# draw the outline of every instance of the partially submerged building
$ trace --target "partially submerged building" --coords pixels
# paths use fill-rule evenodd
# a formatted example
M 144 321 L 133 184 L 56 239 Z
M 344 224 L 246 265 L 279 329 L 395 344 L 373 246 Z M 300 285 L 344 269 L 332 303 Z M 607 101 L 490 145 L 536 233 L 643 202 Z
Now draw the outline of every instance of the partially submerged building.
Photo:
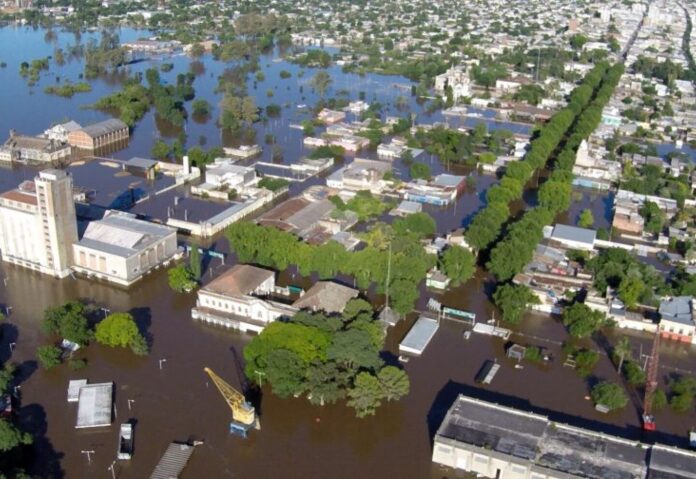
M 74 269 L 79 273 L 125 286 L 130 286 L 153 269 L 166 264 L 178 255 L 176 232 L 174 228 L 137 219 L 135 215 L 112 210 L 107 213 L 103 219 L 89 223 L 81 239 L 73 245 Z
M 548 417 L 460 395 L 449 410 L 434 438 L 433 462 L 484 477 L 502 479 L 609 479 L 665 478 L 676 479 L 696 478 L 696 453 L 659 445 L 650 446 L 611 435 L 574 427 L 551 421 Z
M 259 333 L 270 323 L 281 318 L 290 318 L 300 310 L 305 309 L 314 312 L 321 311 L 331 314 L 341 313 L 349 301 L 359 295 L 357 290 L 329 281 L 321 281 L 317 283 L 292 304 L 278 300 L 274 294 L 285 290 L 276 286 L 274 271 L 245 264 L 238 264 L 199 290 L 196 307 L 192 309 L 192 318 L 236 330 Z
M 49 163 L 61 160 L 70 156 L 71 152 L 70 146 L 53 139 L 23 135 L 10 131 L 10 137 L 0 148 L 0 162 L 10 162 Z
M 79 149 L 93 150 L 113 144 L 124 140 L 128 140 L 129 136 L 129 127 L 122 121 L 118 119 L 109 119 L 72 131 L 68 135 L 68 143 L 73 146 Z
M 74 202 L 72 177 L 62 170 L 49 169 L 42 171 L 33 181 L 25 181 L 16 189 L 0 194 L 0 250 L 2 261 L 12 263 L 60 278 L 69 276 L 72 263 L 72 244 L 76 241 L 78 236 Z

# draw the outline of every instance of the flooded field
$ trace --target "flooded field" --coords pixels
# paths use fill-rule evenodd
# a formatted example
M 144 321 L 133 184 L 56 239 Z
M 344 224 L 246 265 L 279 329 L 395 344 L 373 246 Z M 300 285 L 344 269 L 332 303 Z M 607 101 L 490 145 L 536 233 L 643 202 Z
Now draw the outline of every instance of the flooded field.
M 115 465 L 117 478 L 147 478 L 171 441 L 201 440 L 183 477 L 294 478 L 430 478 L 459 477 L 430 463 L 432 436 L 458 392 L 550 415 L 551 419 L 639 439 L 641 398 L 637 394 L 623 411 L 606 416 L 596 412 L 586 397 L 589 385 L 600 379 L 621 380 L 605 353 L 592 376 L 587 381 L 562 364 L 560 344 L 567 336 L 558 319 L 528 314 L 511 341 L 549 347 L 556 359 L 546 367 L 529 364 L 518 370 L 505 356 L 502 340 L 476 335 L 463 340 L 464 324 L 445 320 L 424 355 L 403 365 L 411 378 L 411 393 L 401 402 L 382 406 L 376 417 L 358 420 L 345 405 L 311 406 L 304 398 L 280 400 L 265 386 L 257 396 L 262 426 L 245 440 L 228 435 L 230 410 L 202 370 L 208 366 L 237 388 L 242 386 L 242 350 L 251 337 L 195 323 L 189 318 L 196 294 L 177 295 L 168 288 L 164 270 L 156 271 L 128 291 L 82 279 L 54 280 L 4 263 L 0 268 L 0 305 L 12 308 L 8 321 L 1 326 L 0 358 L 20 364 L 21 424 L 37 438 L 32 473 L 49 478 L 111 477 L 107 468 L 115 461 L 119 422 L 135 420 L 135 452 L 132 460 Z M 45 74 L 38 85 L 30 89 L 18 74 L 19 62 L 52 54 L 53 44 L 43 41 L 44 31 L 24 29 L 0 28 L 0 58 L 9 65 L 0 71 L 0 81 L 12 95 L 0 95 L 0 110 L 13 113 L 0 116 L 0 133 L 13 129 L 34 135 L 66 117 L 84 124 L 106 118 L 104 113 L 79 107 L 119 88 L 116 78 L 95 80 L 92 92 L 68 100 L 43 94 L 43 87 L 54 82 L 56 75 L 76 81 L 83 68 L 78 60 Z M 146 358 L 92 344 L 83 354 L 90 362 L 85 370 L 73 372 L 65 365 L 47 372 L 36 367 L 35 349 L 47 341 L 38 328 L 45 308 L 77 298 L 112 311 L 130 311 L 151 339 L 152 353 Z M 288 103 L 281 117 L 254 126 L 258 143 L 267 132 L 276 136 L 283 149 L 283 163 L 291 163 L 309 152 L 302 145 L 302 131 L 288 127 L 309 116 L 296 108 L 297 103 L 313 104 L 318 98 L 307 85 L 314 71 L 309 69 L 298 79 L 300 68 L 269 57 L 260 59 L 266 80 L 249 84 L 259 106 Z M 68 380 L 77 378 L 115 383 L 113 426 L 94 430 L 75 430 L 76 406 L 66 400 Z M 215 107 L 207 121 L 189 121 L 186 128 L 188 146 L 234 144 L 240 139 L 221 137 L 215 122 L 219 97 L 213 90 L 225 66 L 206 57 L 196 68 L 195 92 Z M 327 95 L 346 89 L 353 100 L 364 90 L 367 100 L 384 103 L 386 114 L 398 114 L 393 101 L 411 87 L 406 78 L 348 75 L 332 66 L 333 83 Z M 424 309 L 429 297 L 439 298 L 443 304 L 475 312 L 481 322 L 493 317 L 494 309 L 487 297 L 493 284 L 482 273 L 465 285 L 441 295 L 424 290 L 417 307 Z M 473 173 L 477 179 L 450 208 L 424 207 L 436 218 L 440 234 L 465 225 L 483 204 L 485 192 L 496 178 Z M 696 414 L 679 415 L 666 411 L 657 414 L 658 433 L 645 439 L 684 446 L 688 429 L 696 426 Z M 151 112 L 138 125 L 127 148 L 114 154 L 115 158 L 148 157 L 154 139 L 173 134 L 157 126 Z M 696 349 L 665 342 L 661 348 L 662 383 L 676 373 L 695 373 Z M 581 210 L 592 207 L 597 227 L 608 227 L 611 197 L 582 190 L 564 221 L 575 223 Z M 385 361 L 395 362 L 399 343 L 415 319 L 415 314 L 389 331 Z M 0 169 L 0 191 L 8 190 L 37 173 L 29 168 Z M 502 366 L 492 385 L 479 388 L 473 379 L 483 362 L 495 358 Z M 174 70 L 161 76 L 171 82 L 177 73 L 191 68 L 189 58 L 179 56 L 165 60 L 175 64 Z M 232 264 L 232 256 L 223 266 L 217 258 L 205 266 L 205 282 Z M 650 349 L 650 336 L 630 337 L 636 357 Z M 420 122 L 438 121 L 438 115 L 428 116 L 406 92 Z M 615 339 L 610 336 L 586 345 L 604 353 Z M 214 237 L 209 244 L 218 251 L 228 252 L 226 240 Z M 423 157 L 435 174 L 444 170 L 437 158 Z M 122 29 L 121 41 L 134 39 L 147 33 Z M 292 184 L 291 195 L 322 179 L 313 177 L 309 182 Z M 161 62 L 151 61 L 130 66 L 130 72 L 142 71 Z M 58 33 L 58 43 L 74 43 L 72 34 Z M 19 54 L 9 46 L 18 42 L 28 45 Z M 292 72 L 292 79 L 279 80 L 282 68 Z M 299 282 L 285 272 L 279 283 Z M 469 174 L 471 170 L 451 168 L 455 174 Z M 407 168 L 397 161 L 395 167 L 403 175 Z M 270 161 L 270 149 L 266 147 L 262 159 Z M 90 462 L 82 451 L 94 451 Z M 138 205 L 147 213 L 147 202 Z M 104 202 L 112 201 L 105 191 Z

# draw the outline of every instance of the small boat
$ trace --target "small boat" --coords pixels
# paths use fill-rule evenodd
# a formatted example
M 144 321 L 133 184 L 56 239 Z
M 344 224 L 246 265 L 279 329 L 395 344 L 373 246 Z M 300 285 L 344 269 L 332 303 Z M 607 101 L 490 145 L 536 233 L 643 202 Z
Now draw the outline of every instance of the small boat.
M 118 452 L 117 456 L 119 460 L 130 460 L 132 456 L 133 450 L 133 425 L 129 423 L 125 423 L 121 424 L 119 436 L 119 443 Z

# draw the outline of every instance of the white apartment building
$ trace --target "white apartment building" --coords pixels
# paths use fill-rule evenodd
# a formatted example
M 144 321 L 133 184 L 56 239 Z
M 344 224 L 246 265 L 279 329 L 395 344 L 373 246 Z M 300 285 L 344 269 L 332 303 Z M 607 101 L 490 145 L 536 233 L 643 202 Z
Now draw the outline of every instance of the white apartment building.
M 72 178 L 62 170 L 51 169 L 40 172 L 34 181 L 25 181 L 17 189 L 9 191 L 0 195 L 0 250 L 2 261 L 12 263 L 60 278 L 68 276 L 72 262 L 72 244 L 77 240 L 78 234 L 72 188 Z

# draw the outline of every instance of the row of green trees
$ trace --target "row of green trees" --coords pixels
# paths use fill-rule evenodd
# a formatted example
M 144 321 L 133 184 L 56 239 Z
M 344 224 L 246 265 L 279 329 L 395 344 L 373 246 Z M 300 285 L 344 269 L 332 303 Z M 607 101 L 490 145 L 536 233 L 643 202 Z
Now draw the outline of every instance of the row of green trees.
M 553 172 L 545 183 L 540 188 L 538 194 L 539 205 L 526 212 L 521 219 L 509 227 L 504 238 L 492 250 L 487 267 L 499 281 L 507 281 L 522 270 L 532 258 L 534 250 L 543 237 L 543 228 L 553 222 L 556 215 L 568 209 L 572 195 L 572 171 L 578 147 L 595 129 L 599 125 L 603 108 L 610 98 L 623 72 L 623 64 L 617 64 L 610 68 L 598 67 L 594 71 L 604 71 L 603 77 L 589 106 L 577 114 L 572 126 L 566 133 L 563 148 L 556 158 Z
M 293 265 L 297 266 L 301 274 L 306 276 L 315 271 L 321 278 L 332 278 L 341 273 L 354 278 L 358 287 L 365 289 L 374 283 L 380 292 L 385 292 L 389 259 L 388 247 L 391 243 L 391 265 L 389 280 L 390 305 L 398 314 L 405 314 L 411 311 L 419 295 L 418 286 L 436 262 L 436 257 L 426 253 L 419 242 L 423 235 L 415 230 L 421 228 L 421 221 L 404 223 L 398 235 L 390 228 L 378 229 L 385 234 L 375 234 L 373 239 L 368 241 L 368 246 L 360 251 L 349 252 L 339 243 L 331 241 L 319 246 L 307 244 L 294 235 L 271 227 L 263 227 L 250 222 L 238 222 L 228 228 L 227 237 L 240 262 L 255 263 L 282 271 Z
M 531 143 L 530 149 L 523 160 L 509 165 L 499 184 L 490 188 L 487 193 L 487 206 L 475 216 L 466 233 L 468 243 L 479 251 L 487 249 L 499 236 L 505 223 L 510 215 L 509 203 L 522 197 L 524 186 L 538 170 L 542 169 L 558 146 L 565 137 L 568 130 L 591 100 L 595 89 L 600 83 L 608 67 L 607 63 L 600 63 L 584 77 L 582 84 L 574 89 L 570 96 L 568 105 L 553 116 L 540 130 L 537 136 Z
M 380 354 L 384 340 L 384 331 L 381 325 L 373 319 L 373 312 L 369 303 L 361 299 L 354 299 L 348 303 L 343 314 L 329 316 L 301 311 L 288 321 L 271 323 L 244 348 L 245 374 L 250 380 L 259 383 L 268 380 L 274 393 L 281 397 L 287 397 L 305 394 L 313 404 L 333 403 L 347 397 L 347 404 L 354 408 L 358 417 L 372 415 L 384 400 L 397 400 L 409 392 L 409 380 L 404 371 L 393 366 L 385 366 Z

